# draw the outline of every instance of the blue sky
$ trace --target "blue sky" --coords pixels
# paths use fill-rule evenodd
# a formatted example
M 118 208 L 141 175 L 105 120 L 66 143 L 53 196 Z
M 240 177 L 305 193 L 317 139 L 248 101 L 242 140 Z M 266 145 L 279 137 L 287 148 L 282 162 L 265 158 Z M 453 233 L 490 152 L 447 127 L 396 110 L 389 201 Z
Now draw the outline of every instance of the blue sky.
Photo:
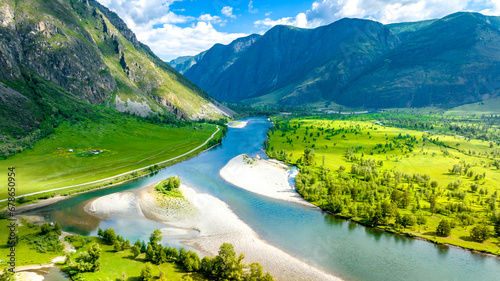
M 136 34 L 139 40 L 150 46 L 153 51 L 164 60 L 170 60 L 179 56 L 194 55 L 211 47 L 216 43 L 228 44 L 234 39 L 254 33 L 262 34 L 276 24 L 283 24 L 306 28 L 313 28 L 330 23 L 345 17 L 365 18 L 387 23 L 422 20 L 442 17 L 458 11 L 473 11 L 496 16 L 500 15 L 500 0 L 399 0 L 395 1 L 385 0 L 315 0 L 310 1 L 290 0 L 286 1 L 234 0 L 211 0 L 207 1 L 195 0 L 97 0 L 101 3 L 117 13 Z

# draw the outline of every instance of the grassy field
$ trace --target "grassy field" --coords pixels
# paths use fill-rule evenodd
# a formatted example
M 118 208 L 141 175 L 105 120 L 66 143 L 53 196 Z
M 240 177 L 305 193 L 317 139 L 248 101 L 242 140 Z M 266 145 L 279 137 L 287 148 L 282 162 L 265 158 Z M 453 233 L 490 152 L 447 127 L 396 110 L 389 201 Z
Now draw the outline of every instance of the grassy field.
M 55 133 L 35 144 L 33 148 L 0 161 L 2 168 L 15 167 L 16 175 L 17 196 L 50 189 L 85 183 L 113 176 L 147 166 L 185 153 L 202 144 L 216 131 L 216 126 L 211 124 L 197 124 L 180 127 L 172 125 L 155 125 L 132 118 L 126 118 L 100 122 L 84 121 L 71 125 L 65 123 L 57 128 Z M 0 199 L 5 199 L 7 195 L 6 180 L 0 183 Z M 58 193 L 67 192 L 71 190 L 64 190 Z M 218 135 L 213 138 L 221 137 Z
M 463 105 L 446 111 L 446 115 L 470 115 L 475 114 L 479 115 L 484 114 L 500 114 L 500 97 L 495 98 L 475 103 Z
M 22 238 L 27 237 L 32 237 L 38 235 L 40 231 L 40 227 L 28 227 L 25 221 L 23 221 L 22 226 L 17 228 L 18 232 L 17 236 L 20 238 L 20 242 L 16 246 L 16 266 L 39 264 L 49 263 L 55 257 L 64 255 L 63 251 L 52 252 L 50 251 L 43 253 L 36 251 L 27 241 Z M 10 252 L 10 248 L 6 245 L 9 232 L 7 228 L 10 222 L 5 219 L 0 219 L 0 227 L 3 231 L 0 231 L 0 269 L 7 267 L 7 256 Z
M 409 233 L 435 241 L 500 254 L 499 240 L 494 237 L 494 216 L 498 214 L 499 205 L 500 171 L 497 167 L 500 159 L 500 148 L 499 143 L 457 136 L 444 123 L 463 125 L 459 130 L 465 131 L 466 126 L 474 123 L 470 120 L 456 119 L 447 123 L 438 117 L 426 116 L 413 116 L 413 120 L 420 120 L 419 124 L 408 122 L 407 127 L 430 127 L 420 131 L 386 126 L 387 122 L 402 127 L 404 120 L 411 120 L 410 116 L 392 114 L 390 118 L 383 114 L 357 116 L 296 118 L 289 120 L 275 119 L 275 127 L 270 131 L 267 152 L 270 156 L 295 164 L 302 168 L 296 180 L 296 188 L 306 199 L 325 209 L 367 224 L 376 225 L 396 232 Z M 470 237 L 471 228 L 480 225 L 486 225 L 491 235 L 486 241 L 479 243 Z M 453 228 L 449 237 L 436 237 L 436 227 L 443 218 L 452 222 Z M 485 129 L 488 137 L 496 139 L 499 134 L 498 124 Z M 420 223 L 401 224 L 401 216 L 414 220 L 421 218 Z M 378 208 L 384 215 L 381 220 L 373 219 Z M 304 155 L 306 149 L 311 149 L 310 157 Z
M 143 254 L 140 254 L 137 258 L 133 258 L 132 254 L 130 250 L 125 250 L 118 252 L 114 251 L 113 246 L 108 245 L 100 238 L 95 238 L 95 237 L 90 240 L 98 243 L 101 250 L 101 270 L 97 272 L 89 272 L 80 274 L 87 280 L 107 280 L 106 277 L 110 280 L 116 280 L 122 278 L 122 274 L 125 273 L 127 280 L 140 280 L 139 277 L 142 269 L 146 261 Z M 194 273 L 188 273 L 180 266 L 172 262 L 168 262 L 157 265 L 153 265 L 153 276 L 158 276 L 160 271 L 162 271 L 167 280 L 182 280 L 187 274 L 194 280 L 205 280 L 202 275 Z M 85 237 L 81 237 L 77 242 L 73 243 L 77 249 L 77 253 L 71 255 L 72 261 L 80 252 L 88 250 L 90 243 L 82 245 L 81 240 Z

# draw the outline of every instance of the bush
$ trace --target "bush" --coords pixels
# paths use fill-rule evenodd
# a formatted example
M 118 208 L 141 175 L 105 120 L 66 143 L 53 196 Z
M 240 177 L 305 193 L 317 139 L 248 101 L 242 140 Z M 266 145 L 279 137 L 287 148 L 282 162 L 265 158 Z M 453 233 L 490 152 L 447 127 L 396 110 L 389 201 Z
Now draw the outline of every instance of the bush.
M 140 280 L 147 281 L 145 280 L 150 280 L 153 276 L 152 271 L 153 269 L 151 263 L 149 263 L 149 262 L 145 264 L 141 271 L 140 278 Z
M 436 233 L 438 236 L 445 237 L 449 236 L 451 232 L 451 226 L 449 221 L 444 219 L 442 220 L 441 220 L 436 230 Z
M 478 242 L 483 242 L 490 237 L 490 232 L 487 226 L 483 225 L 478 225 L 471 229 L 471 230 L 470 234 L 471 238 Z

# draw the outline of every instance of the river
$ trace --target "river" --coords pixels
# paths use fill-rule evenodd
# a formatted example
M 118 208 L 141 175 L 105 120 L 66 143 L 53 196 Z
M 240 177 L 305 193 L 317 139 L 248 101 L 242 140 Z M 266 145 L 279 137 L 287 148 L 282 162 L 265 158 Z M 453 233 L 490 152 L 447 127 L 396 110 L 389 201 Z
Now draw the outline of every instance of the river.
M 102 221 L 85 213 L 82 208 L 90 199 L 124 190 L 135 192 L 151 184 L 178 174 L 184 183 L 197 191 L 210 194 L 227 203 L 235 213 L 267 242 L 308 263 L 347 280 L 500 280 L 500 259 L 446 246 L 440 246 L 416 239 L 408 238 L 365 227 L 299 204 L 271 199 L 240 189 L 224 181 L 219 175 L 219 170 L 232 158 L 243 153 L 253 157 L 257 155 L 263 158 L 268 158 L 262 150 L 262 144 L 271 125 L 266 118 L 247 118 L 248 124 L 243 128 L 231 128 L 220 146 L 188 160 L 168 167 L 152 175 L 112 188 L 82 194 L 31 212 L 44 215 L 49 219 L 59 221 L 65 230 L 86 235 L 96 235 L 98 227 L 104 228 L 114 228 L 116 232 L 133 242 L 137 239 L 147 240 L 151 232 L 157 228 L 166 228 L 163 224 L 149 220 L 139 214 L 125 217 L 113 217 L 106 221 Z M 179 240 L 197 234 L 193 231 L 186 235 L 170 238 L 165 243 L 173 246 L 181 246 Z

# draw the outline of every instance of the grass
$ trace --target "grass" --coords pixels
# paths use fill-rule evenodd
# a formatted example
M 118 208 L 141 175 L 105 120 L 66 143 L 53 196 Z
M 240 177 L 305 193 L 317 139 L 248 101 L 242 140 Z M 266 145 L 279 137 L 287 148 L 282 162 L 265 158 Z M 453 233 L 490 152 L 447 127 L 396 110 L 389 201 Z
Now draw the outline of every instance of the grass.
M 215 125 L 207 124 L 197 125 L 198 131 L 191 126 L 177 127 L 170 125 L 155 125 L 132 118 L 105 120 L 99 122 L 85 121 L 72 125 L 65 123 L 57 128 L 54 134 L 38 142 L 33 148 L 1 161 L 3 167 L 16 167 L 16 173 L 17 196 L 55 188 L 85 183 L 117 175 L 129 171 L 147 166 L 185 153 L 198 146 L 208 139 L 216 129 Z M 1 183 L 0 200 L 7 197 L 6 183 Z M 71 190 L 61 190 L 66 193 Z
M 115 280 L 122 277 L 122 274 L 125 273 L 128 281 L 138 280 L 142 269 L 145 263 L 144 254 L 140 255 L 134 259 L 129 249 L 118 252 L 114 251 L 113 246 L 107 245 L 104 242 L 101 238 L 90 238 L 99 244 L 101 251 L 101 270 L 97 272 L 89 272 L 81 274 L 86 280 L 96 280 L 110 278 L 110 280 Z M 161 269 L 167 280 L 182 280 L 184 276 L 188 275 L 195 280 L 206 280 L 201 275 L 188 273 L 178 265 L 174 263 L 164 263 L 157 266 L 153 264 L 153 276 L 158 276 Z M 90 244 L 82 245 L 81 241 L 82 237 L 74 243 L 75 248 L 78 248 L 77 252 L 71 256 L 72 261 L 81 252 L 87 250 Z
M 495 98 L 476 103 L 468 104 L 456 107 L 445 112 L 448 115 L 467 115 L 496 114 L 500 114 L 500 97 Z
M 357 221 L 368 223 L 369 209 L 384 201 L 392 202 L 391 195 L 396 185 L 399 192 L 410 191 L 410 204 L 404 208 L 397 208 L 401 216 L 423 214 L 427 219 L 427 223 L 406 228 L 396 227 L 394 215 L 380 227 L 403 233 L 410 233 L 430 240 L 493 253 L 500 256 L 500 246 L 497 238 L 492 237 L 482 243 L 475 242 L 470 237 L 470 229 L 475 225 L 486 223 L 493 234 L 491 216 L 500 206 L 498 197 L 491 199 L 500 188 L 500 171 L 492 164 L 500 159 L 500 149 L 497 144 L 492 146 L 489 141 L 471 139 L 441 134 L 384 126 L 378 122 L 381 115 L 366 115 L 358 117 L 349 116 L 331 118 L 317 117 L 295 118 L 288 120 L 274 119 L 276 126 L 270 131 L 267 151 L 270 156 L 295 164 L 302 162 L 305 148 L 314 149 L 314 161 L 312 176 L 317 178 L 315 183 L 306 182 L 302 194 L 308 201 L 327 209 L 337 195 L 343 208 L 339 214 Z M 372 159 L 381 164 L 374 168 L 380 174 L 366 181 L 362 176 L 351 173 L 351 168 L 354 164 L 362 166 L 360 158 L 367 160 Z M 435 231 L 439 221 L 444 218 L 455 221 L 456 225 L 450 237 L 445 238 L 437 237 Z M 470 209 L 462 213 L 472 216 L 473 224 L 468 226 L 459 218 L 460 212 L 447 211 L 447 204 L 464 204 Z M 419 182 L 413 179 L 408 182 L 404 178 L 395 184 L 395 177 L 397 173 L 404 175 L 428 175 L 430 179 Z M 453 174 L 449 171 L 455 165 L 470 166 L 469 170 L 475 174 L 471 177 L 464 174 Z M 437 197 L 437 211 L 433 214 L 430 209 L 430 198 L 433 194 Z M 352 187 L 356 187 L 362 195 L 352 197 L 351 193 Z M 458 181 L 462 182 L 459 187 L 449 187 L 449 184 Z M 495 138 L 499 130 L 493 128 L 491 133 Z M 472 184 L 478 184 L 478 191 L 471 190 Z M 431 181 L 437 181 L 437 187 L 431 188 Z M 469 123 L 464 120 L 455 120 L 456 123 Z M 327 187 L 333 183 L 333 189 L 327 191 Z M 412 116 L 423 121 L 426 117 Z M 321 176 L 321 172 L 326 172 L 327 176 Z M 465 198 L 459 198 L 460 191 Z M 383 180 L 385 173 L 389 179 Z
M 52 259 L 58 256 L 64 255 L 63 251 L 59 252 L 51 252 L 41 253 L 31 248 L 31 244 L 30 246 L 27 242 L 20 239 L 20 242 L 16 246 L 16 266 L 18 266 L 49 263 Z M 6 244 L 9 233 L 7 227 L 10 223 L 10 221 L 6 219 L 0 219 L 0 229 L 3 229 L 0 232 L 0 257 L 1 255 L 0 269 L 7 267 L 7 256 L 10 252 L 10 248 Z M 19 238 L 30 236 L 32 237 L 39 234 L 41 228 L 37 227 L 28 227 L 26 222 L 22 220 L 22 226 L 18 227 L 18 232 L 17 234 Z

